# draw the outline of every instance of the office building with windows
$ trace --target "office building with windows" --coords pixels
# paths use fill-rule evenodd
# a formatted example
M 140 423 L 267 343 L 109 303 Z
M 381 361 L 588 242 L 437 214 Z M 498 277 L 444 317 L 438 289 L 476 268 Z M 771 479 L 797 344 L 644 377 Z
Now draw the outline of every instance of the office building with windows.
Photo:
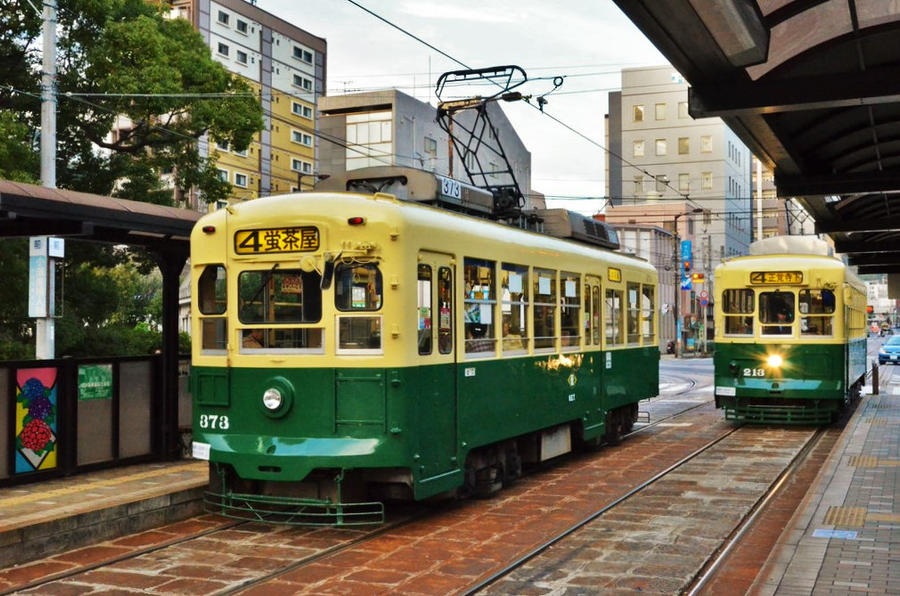
M 469 183 L 464 165 L 451 147 L 449 136 L 436 122 L 436 107 L 395 89 L 322 97 L 319 103 L 321 132 L 319 169 L 322 175 L 338 176 L 355 169 L 378 166 L 402 166 L 420 169 Z M 531 155 L 500 107 L 495 102 L 487 105 L 493 127 L 507 157 L 512 171 L 525 198 L 525 210 L 543 206 L 543 197 L 531 192 Z M 481 149 L 477 155 L 487 173 L 486 180 L 490 185 L 506 183 L 505 175 L 498 173 L 506 167 L 501 158 L 489 150 Z M 474 113 L 457 115 L 461 122 L 468 123 L 474 118 Z M 480 180 L 471 182 L 480 186 Z
M 264 112 L 264 128 L 245 151 L 237 151 L 213 137 L 201 140 L 200 151 L 205 156 L 217 154 L 217 167 L 221 177 L 233 185 L 232 200 L 243 200 L 295 191 L 299 188 L 311 188 L 319 144 L 317 137 L 318 103 L 325 90 L 327 46 L 326 41 L 243 0 L 174 0 L 171 4 L 170 17 L 188 19 L 208 43 L 213 57 L 230 71 L 246 79 L 259 95 Z M 195 208 L 204 210 L 195 197 L 182 197 Z

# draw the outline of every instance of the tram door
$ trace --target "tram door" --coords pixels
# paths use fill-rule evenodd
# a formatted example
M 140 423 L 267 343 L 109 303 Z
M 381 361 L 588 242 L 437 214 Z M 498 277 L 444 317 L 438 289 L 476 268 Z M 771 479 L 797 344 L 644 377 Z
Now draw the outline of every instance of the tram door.
M 456 468 L 457 427 L 455 329 L 456 306 L 454 300 L 455 269 L 453 260 L 450 256 L 436 253 L 420 252 L 418 260 L 418 358 L 421 365 L 417 367 L 418 385 L 416 415 L 419 462 L 424 468 L 422 473 L 424 478 L 440 474 Z

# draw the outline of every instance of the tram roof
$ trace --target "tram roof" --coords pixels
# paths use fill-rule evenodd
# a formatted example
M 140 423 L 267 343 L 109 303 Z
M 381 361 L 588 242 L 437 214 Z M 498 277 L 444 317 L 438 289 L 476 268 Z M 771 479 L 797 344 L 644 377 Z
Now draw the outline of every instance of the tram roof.
M 415 225 L 419 225 L 442 229 L 451 234 L 489 241 L 514 242 L 520 245 L 578 255 L 590 258 L 601 252 L 609 263 L 655 272 L 655 268 L 645 259 L 617 252 L 601 247 L 530 231 L 412 201 L 402 201 L 389 194 L 369 194 L 322 192 L 301 193 L 266 197 L 230 206 L 204 216 L 202 222 L 213 222 L 227 218 L 226 214 L 262 225 L 266 222 L 275 225 L 286 220 L 299 224 L 305 214 L 315 213 L 319 215 L 342 217 L 353 215 L 368 216 L 366 211 L 373 208 L 386 209 L 389 217 Z
M 816 221 L 816 233 L 827 233 L 834 239 L 836 251 L 849 255 L 850 265 L 858 265 L 860 273 L 900 272 L 900 4 L 879 0 L 613 0 L 690 83 L 689 110 L 693 118 L 720 117 L 774 173 L 779 198 L 796 197 Z

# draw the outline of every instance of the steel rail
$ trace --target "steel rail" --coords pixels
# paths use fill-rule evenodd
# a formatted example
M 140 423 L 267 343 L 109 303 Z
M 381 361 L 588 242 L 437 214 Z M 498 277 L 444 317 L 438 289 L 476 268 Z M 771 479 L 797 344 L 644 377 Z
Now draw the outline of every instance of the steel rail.
M 664 477 L 668 474 L 702 454 L 736 432 L 741 427 L 735 427 L 686 456 L 629 491 L 559 534 L 520 557 L 467 589 L 462 593 L 468 596 L 476 593 L 515 570 L 567 537 Z
M 718 568 L 727 558 L 740 540 L 753 525 L 757 518 L 779 492 L 784 483 L 789 479 L 800 465 L 805 463 L 811 452 L 821 441 L 825 435 L 826 429 L 820 427 L 778 477 L 776 481 L 763 496 L 759 499 L 750 512 L 733 531 L 731 536 L 727 539 L 724 546 L 720 548 L 715 558 L 707 564 L 703 571 L 703 575 L 696 579 L 687 596 L 696 596 L 714 575 Z

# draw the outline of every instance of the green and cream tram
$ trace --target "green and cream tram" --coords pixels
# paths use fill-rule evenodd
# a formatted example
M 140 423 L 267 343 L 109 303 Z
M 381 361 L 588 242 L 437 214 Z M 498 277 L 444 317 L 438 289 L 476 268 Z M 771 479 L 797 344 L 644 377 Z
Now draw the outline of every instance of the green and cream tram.
M 801 424 L 821 424 L 830 422 L 849 400 L 859 395 L 866 371 L 865 287 L 839 259 L 829 255 L 827 245 L 819 239 L 795 237 L 775 237 L 752 243 L 750 256 L 733 258 L 723 262 L 715 269 L 715 406 L 724 409 L 727 419 L 745 422 Z
M 253 200 L 210 213 L 198 222 L 191 238 L 193 354 L 192 378 L 194 456 L 210 462 L 209 508 L 229 515 L 302 523 L 365 523 L 381 521 L 384 499 L 422 499 L 455 491 L 489 493 L 520 473 L 523 463 L 544 461 L 582 444 L 617 438 L 635 422 L 638 401 L 658 394 L 657 273 L 645 260 L 380 194 L 305 193 Z

